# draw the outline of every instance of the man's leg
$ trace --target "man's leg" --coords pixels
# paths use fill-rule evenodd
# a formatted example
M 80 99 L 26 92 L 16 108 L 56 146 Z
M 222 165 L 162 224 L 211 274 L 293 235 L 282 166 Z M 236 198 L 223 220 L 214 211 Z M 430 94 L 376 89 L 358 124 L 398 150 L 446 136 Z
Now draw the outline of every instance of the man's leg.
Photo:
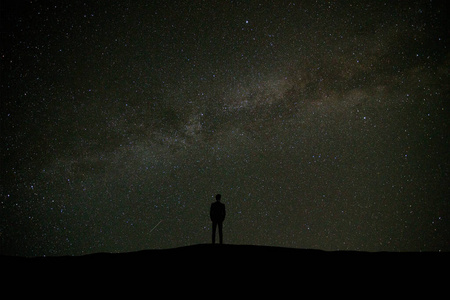
M 213 222 L 212 225 L 212 244 L 215 244 L 215 234 L 216 232 L 217 222 Z
M 219 232 L 219 233 L 220 244 L 223 244 L 223 236 L 222 227 L 223 223 L 222 222 L 218 222 Z

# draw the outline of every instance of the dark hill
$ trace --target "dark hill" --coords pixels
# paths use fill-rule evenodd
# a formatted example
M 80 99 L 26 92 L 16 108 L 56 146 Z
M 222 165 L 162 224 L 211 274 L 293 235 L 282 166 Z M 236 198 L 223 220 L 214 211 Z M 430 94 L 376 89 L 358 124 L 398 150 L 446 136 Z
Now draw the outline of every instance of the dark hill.
M 36 295 L 36 287 L 44 294 L 61 290 L 84 297 L 94 292 L 116 297 L 119 292 L 154 295 L 202 296 L 213 291 L 218 295 L 236 296 L 244 294 L 252 296 L 283 295 L 291 295 L 291 291 L 301 291 L 306 294 L 335 295 L 340 291 L 361 290 L 372 292 L 383 287 L 385 291 L 403 290 L 398 282 L 407 282 L 409 286 L 419 286 L 427 280 L 443 281 L 442 268 L 448 260 L 448 253 L 400 253 L 384 252 L 328 251 L 262 246 L 238 245 L 216 245 L 202 244 L 163 250 L 147 250 L 125 253 L 99 253 L 81 256 L 45 257 L 28 258 L 0 256 L 4 287 L 16 290 L 17 283 L 22 283 L 24 293 L 31 289 Z
M 244 269 L 249 266 L 255 269 L 271 267 L 276 268 L 319 268 L 348 267 L 352 263 L 354 268 L 376 267 L 402 265 L 415 265 L 427 262 L 439 260 L 448 255 L 443 253 L 421 252 L 370 252 L 348 251 L 326 251 L 310 249 L 301 249 L 280 247 L 249 245 L 221 245 L 199 244 L 179 248 L 146 250 L 124 253 L 99 253 L 77 256 L 38 257 L 28 258 L 20 257 L 0 256 L 0 262 L 4 265 L 14 265 L 19 264 L 29 266 L 72 266 L 77 267 L 97 265 L 112 266 L 127 266 L 138 265 L 142 267 L 152 266 L 152 268 L 164 270 L 170 266 L 181 268 L 206 268 L 211 269 L 219 267 L 223 270 L 230 269 Z
M 0 262 L 3 274 L 7 274 L 6 278 L 19 278 L 24 281 L 33 282 L 37 281 L 64 283 L 74 281 L 82 281 L 94 286 L 99 282 L 116 282 L 121 286 L 124 282 L 147 286 L 151 281 L 151 286 L 155 288 L 159 285 L 166 286 L 168 282 L 176 284 L 175 292 L 180 284 L 184 286 L 192 283 L 210 285 L 215 285 L 222 281 L 243 288 L 250 282 L 260 282 L 264 287 L 274 280 L 290 285 L 311 284 L 318 281 L 330 283 L 334 285 L 348 282 L 366 284 L 371 280 L 382 280 L 386 282 L 396 282 L 400 279 L 424 280 L 431 276 L 442 273 L 440 269 L 448 259 L 448 253 L 412 252 L 405 253 L 383 252 L 331 251 L 263 246 L 239 245 L 219 245 L 201 244 L 162 250 L 147 250 L 125 253 L 99 253 L 80 256 L 40 257 L 29 258 L 0 256 Z

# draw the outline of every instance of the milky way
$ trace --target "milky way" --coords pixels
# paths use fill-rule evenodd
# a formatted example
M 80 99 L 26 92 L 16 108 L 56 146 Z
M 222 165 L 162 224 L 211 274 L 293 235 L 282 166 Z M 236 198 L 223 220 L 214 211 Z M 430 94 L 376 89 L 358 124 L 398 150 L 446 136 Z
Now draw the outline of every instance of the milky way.
M 0 228 L 2 253 L 21 255 L 57 255 L 131 251 L 152 248 L 166 248 L 210 242 L 209 206 L 219 192 L 228 210 L 224 228 L 224 243 L 270 245 L 331 250 L 394 251 L 449 250 L 449 223 L 448 112 L 449 80 L 448 22 L 443 7 L 431 1 L 386 1 L 324 2 L 244 1 L 152 1 L 93 4 L 76 1 L 66 4 L 31 1 L 25 4 L 2 4 L 1 63 L 1 213 Z

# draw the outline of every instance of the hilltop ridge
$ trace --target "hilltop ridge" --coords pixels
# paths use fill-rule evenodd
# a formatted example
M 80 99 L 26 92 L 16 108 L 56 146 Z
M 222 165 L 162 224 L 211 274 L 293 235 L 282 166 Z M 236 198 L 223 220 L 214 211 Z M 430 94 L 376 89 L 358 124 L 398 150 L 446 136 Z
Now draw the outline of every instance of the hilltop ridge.
M 54 284 L 80 280 L 97 289 L 96 283 L 112 281 L 122 286 L 132 283 L 142 288 L 151 282 L 153 287 L 167 286 L 167 282 L 173 282 L 184 287 L 199 284 L 214 285 L 222 281 L 228 284 L 237 284 L 230 289 L 249 288 L 250 281 L 263 285 L 276 282 L 293 287 L 301 282 L 303 286 L 309 282 L 328 282 L 334 285 L 349 282 L 368 284 L 368 280 L 381 279 L 386 282 L 397 282 L 398 278 L 409 278 L 414 281 L 426 280 L 431 274 L 441 274 L 435 270 L 443 265 L 444 256 L 448 257 L 448 253 L 416 252 L 369 252 L 347 251 L 329 251 L 254 245 L 221 245 L 200 244 L 168 249 L 157 249 L 123 253 L 97 253 L 79 256 L 37 257 L 32 258 L 0 256 L 0 261 L 4 272 L 13 283 L 16 277 L 25 282 L 50 282 Z M 180 292 L 177 287 L 174 292 Z

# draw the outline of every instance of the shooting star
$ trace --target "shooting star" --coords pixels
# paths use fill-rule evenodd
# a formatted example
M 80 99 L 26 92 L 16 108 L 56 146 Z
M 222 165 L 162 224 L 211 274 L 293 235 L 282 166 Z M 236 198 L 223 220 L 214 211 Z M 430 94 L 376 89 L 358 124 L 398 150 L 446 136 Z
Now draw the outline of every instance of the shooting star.
M 160 220 L 150 231 L 149 233 L 151 233 L 154 229 L 155 231 L 155 228 L 164 220 Z

